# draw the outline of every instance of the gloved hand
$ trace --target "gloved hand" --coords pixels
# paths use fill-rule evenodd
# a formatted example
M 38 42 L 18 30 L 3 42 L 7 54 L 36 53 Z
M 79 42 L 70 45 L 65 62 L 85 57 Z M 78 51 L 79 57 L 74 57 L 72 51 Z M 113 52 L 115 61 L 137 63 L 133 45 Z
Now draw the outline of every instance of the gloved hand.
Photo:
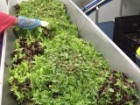
M 42 21 L 38 19 L 29 18 L 21 16 L 18 17 L 18 22 L 17 22 L 19 27 L 22 28 L 29 29 L 34 28 L 40 26 L 44 27 L 49 28 L 49 23 L 45 21 Z

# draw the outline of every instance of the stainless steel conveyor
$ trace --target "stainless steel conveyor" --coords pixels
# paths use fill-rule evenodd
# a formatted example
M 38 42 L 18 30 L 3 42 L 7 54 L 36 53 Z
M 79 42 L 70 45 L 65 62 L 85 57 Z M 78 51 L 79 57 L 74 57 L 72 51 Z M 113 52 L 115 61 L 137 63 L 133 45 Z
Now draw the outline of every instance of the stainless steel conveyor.
M 4 75 L 4 71 L 5 67 L 4 69 L 5 64 L 4 66 L 5 58 L 5 57 L 2 57 L 0 60 L 1 61 L 0 66 L 0 104 L 2 102 L 2 98 L 3 88 L 3 81 Z M 8 13 L 8 8 L 6 0 L 0 0 L 0 11 Z M 5 54 L 6 48 L 5 50 L 6 46 L 5 48 L 6 40 L 5 41 L 7 33 L 6 30 L 3 34 L 4 38 L 3 36 L 3 43 L 1 51 L 2 50 L 1 52 L 3 56 L 5 56 Z
M 100 51 L 109 63 L 112 68 L 120 71 L 124 73 L 135 81 L 140 93 L 140 70 L 138 66 L 115 44 L 112 40 L 108 38 L 106 34 L 95 24 L 93 20 L 92 20 L 84 13 L 82 11 L 77 5 L 76 2 L 81 1 L 79 0 L 59 0 L 62 2 L 66 5 L 68 11 L 68 15 L 70 16 L 72 22 L 76 24 L 77 24 L 81 37 L 85 40 L 90 42 L 93 46 L 95 46 L 98 51 Z M 10 92 L 8 82 L 9 73 L 8 72 L 8 68 L 11 64 L 11 59 L 10 54 L 13 49 L 14 43 L 15 38 L 16 38 L 12 31 L 13 30 L 9 30 L 5 33 L 4 37 L 4 41 L 2 55 L 0 78 L 1 78 L 0 91 L 0 104 L 3 105 L 16 105 L 16 103 L 12 98 L 10 95 Z M 16 1 L 10 0 L 8 2 L 8 12 L 11 14 L 15 13 L 14 12 L 12 8 L 14 4 L 15 6 Z M 110 18 L 105 18 L 106 16 L 104 18 L 105 20 L 109 19 Z M 23 0 L 18 0 L 18 2 L 22 1 Z M 3 6 L 6 7 L 6 6 L 7 5 Z M 119 0 L 114 0 L 117 1 Z

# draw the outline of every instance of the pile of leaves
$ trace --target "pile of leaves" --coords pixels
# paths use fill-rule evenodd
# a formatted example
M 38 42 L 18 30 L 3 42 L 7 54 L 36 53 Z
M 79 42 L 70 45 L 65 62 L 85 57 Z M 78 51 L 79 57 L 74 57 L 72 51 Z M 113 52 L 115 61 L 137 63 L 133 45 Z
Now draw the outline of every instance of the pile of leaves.
M 14 31 L 17 37 L 15 44 L 15 49 L 12 54 L 13 60 L 13 64 L 10 70 L 11 77 L 9 78 L 9 82 L 11 86 L 11 91 L 14 95 L 19 105 L 132 105 L 136 103 L 139 98 L 136 86 L 134 82 L 126 77 L 125 75 L 117 71 L 111 70 L 108 64 L 100 52 L 99 52 L 87 42 L 78 37 L 78 33 L 79 35 L 76 25 L 71 23 L 64 4 L 56 0 L 29 0 L 28 2 L 24 2 L 19 5 L 16 5 L 17 15 L 21 15 L 26 16 L 32 18 L 38 18 L 42 20 L 48 21 L 50 24 L 50 29 L 39 27 L 30 30 L 26 30 L 15 27 Z

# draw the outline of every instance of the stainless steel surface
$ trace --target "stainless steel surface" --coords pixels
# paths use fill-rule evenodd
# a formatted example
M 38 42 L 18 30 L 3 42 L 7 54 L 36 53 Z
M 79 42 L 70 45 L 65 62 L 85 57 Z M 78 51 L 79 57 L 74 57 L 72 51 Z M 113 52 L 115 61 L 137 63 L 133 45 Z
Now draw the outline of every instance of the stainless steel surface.
M 15 102 L 15 101 L 11 95 L 10 90 L 9 83 L 8 85 L 9 73 L 8 68 L 10 67 L 12 59 L 11 58 L 11 52 L 13 51 L 14 47 L 15 42 L 14 44 L 15 37 L 11 30 L 8 30 L 7 33 L 9 33 L 5 35 L 5 39 L 4 39 L 6 43 L 4 44 L 6 45 L 2 46 L 6 48 L 2 49 L 6 51 L 3 51 L 3 56 L 2 56 L 4 60 L 3 60 L 2 64 L 3 63 L 4 74 L 3 87 L 2 101 L 1 105 L 16 105 Z
M 80 9 L 84 8 L 87 4 L 91 3 L 93 0 L 72 0 Z M 88 15 L 94 22 L 98 22 L 99 17 L 98 16 L 96 13 L 97 12 L 100 10 L 97 10 L 93 12 L 89 15 Z
M 6 0 L 0 0 L 0 11 L 8 12 L 7 11 L 8 7 L 7 9 L 7 4 Z
M 16 105 L 15 101 L 11 95 L 10 90 L 9 84 L 8 83 L 9 75 L 8 68 L 10 67 L 12 59 L 11 58 L 11 52 L 13 51 L 14 47 L 15 42 L 14 44 L 15 37 L 12 31 L 12 29 L 10 29 L 6 31 L 4 36 L 3 43 L 2 53 L 1 66 L 1 70 L 3 75 L 2 78 L 3 76 L 2 80 L 3 78 L 2 86 L 3 84 L 2 89 L 2 98 L 1 98 L 2 100 L 0 101 L 0 105 Z M 8 15 L 9 13 L 13 15 L 14 13 L 14 9 L 12 8 L 11 7 L 16 4 L 16 2 L 10 1 L 9 2 L 10 5 L 8 5 L 10 6 L 6 5 L 8 9 L 7 11 Z
M 120 6 L 120 16 L 122 16 L 122 12 L 123 8 L 124 0 L 119 0 L 121 1 Z
M 140 70 L 131 60 L 131 59 L 126 56 L 109 38 L 97 27 L 95 23 L 80 10 L 75 4 L 72 0 L 59 0 L 66 4 L 66 8 L 67 6 L 69 16 L 70 16 L 73 23 L 77 24 L 81 37 L 87 41 L 91 42 L 91 44 L 97 48 L 97 50 L 101 52 L 109 63 L 112 68 L 120 71 L 124 73 L 135 81 L 137 85 L 139 90 L 140 90 Z M 2 103 L 1 105 L 16 105 L 13 100 L 11 96 L 10 98 L 9 92 L 10 92 L 7 80 L 8 80 L 9 73 L 8 72 L 8 67 L 9 67 L 11 63 L 11 59 L 10 54 L 14 46 L 14 43 L 15 37 L 11 30 L 9 30 L 4 40 L 6 41 L 3 51 L 3 64 L 1 68 L 2 69 L 5 71 L 4 74 L 3 94 Z M 13 12 L 11 7 L 14 3 L 13 1 L 9 0 L 9 7 L 10 12 Z M 6 64 L 5 66 L 4 62 L 6 62 Z M 5 52 L 5 56 L 4 54 Z
M 94 0 L 72 0 L 78 7 L 83 8 L 85 7 L 83 6 L 85 6 L 91 2 L 92 1 Z
M 96 17 L 95 20 L 96 18 L 95 22 L 96 24 L 99 23 L 99 7 L 96 7 L 95 16 Z
M 0 66 L 0 103 L 2 101 L 2 97 L 3 85 L 4 72 L 4 68 L 5 54 L 5 47 L 6 49 L 5 45 L 6 43 L 5 39 L 7 34 L 6 31 L 2 34 L 4 34 L 3 40 L 4 38 L 3 43 L 2 50 L 2 54 Z M 8 9 L 6 0 L 0 0 L 0 11 L 2 11 L 6 13 L 8 12 Z

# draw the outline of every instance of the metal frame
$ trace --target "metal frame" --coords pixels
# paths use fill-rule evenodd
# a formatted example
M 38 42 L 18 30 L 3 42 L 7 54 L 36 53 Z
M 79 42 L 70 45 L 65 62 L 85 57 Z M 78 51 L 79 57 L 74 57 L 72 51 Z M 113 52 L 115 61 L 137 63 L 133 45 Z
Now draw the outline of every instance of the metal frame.
M 5 40 L 7 35 L 7 31 L 4 31 L 3 34 L 4 35 L 3 38 L 3 42 L 1 56 L 0 69 L 0 103 L 2 100 L 3 86 L 3 84 L 4 73 L 5 65 L 4 67 L 5 58 L 5 53 L 6 49 L 5 51 L 6 46 L 5 48 L 6 41 L 7 40 Z M 8 8 L 6 0 L 0 0 L 0 11 L 2 11 L 6 13 L 8 13 Z
M 84 13 L 87 13 L 98 6 L 106 0 L 93 0 L 93 1 L 85 6 L 82 10 Z

